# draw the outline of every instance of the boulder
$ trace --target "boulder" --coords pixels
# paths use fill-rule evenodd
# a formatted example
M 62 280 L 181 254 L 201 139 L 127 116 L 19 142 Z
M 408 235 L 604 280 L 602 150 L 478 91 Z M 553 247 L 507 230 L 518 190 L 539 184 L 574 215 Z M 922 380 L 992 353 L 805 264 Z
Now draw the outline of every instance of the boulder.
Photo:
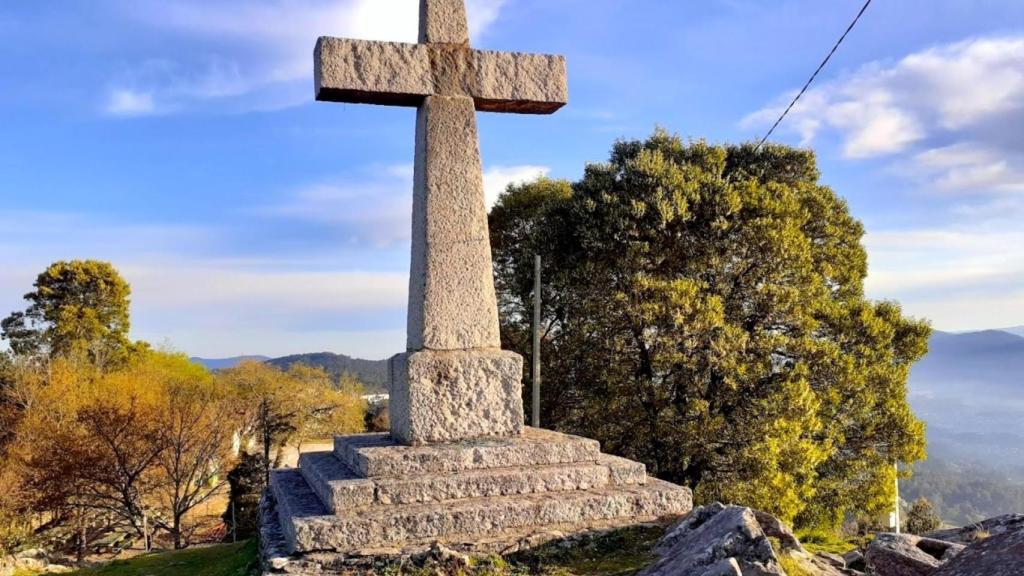
M 1008 532 L 1012 532 L 1024 529 L 1024 514 L 1007 514 L 978 522 L 965 527 L 939 530 L 924 534 L 929 538 L 965 544 L 969 544 L 991 536 L 999 535 Z
M 768 538 L 751 509 L 735 506 L 725 506 L 717 503 L 695 509 L 667 532 L 655 549 L 660 558 L 652 565 L 640 573 L 640 576 L 773 576 L 785 576 Z
M 869 546 L 865 555 L 865 561 L 871 572 L 880 576 L 927 576 L 931 574 L 947 560 L 964 548 L 961 544 L 906 534 L 880 533 Z
M 766 536 L 778 539 L 781 545 L 782 551 L 797 551 L 802 553 L 806 552 L 793 532 L 783 523 L 779 519 L 768 513 L 761 511 L 753 510 L 756 519 L 762 530 Z
M 963 549 L 940 568 L 934 572 L 932 576 L 1024 576 L 1024 521 L 1011 523 L 1002 523 L 1000 531 L 977 541 Z
M 866 564 L 863 553 L 859 549 L 848 552 L 842 556 L 845 563 L 845 568 L 848 570 L 853 570 L 863 572 L 866 568 Z

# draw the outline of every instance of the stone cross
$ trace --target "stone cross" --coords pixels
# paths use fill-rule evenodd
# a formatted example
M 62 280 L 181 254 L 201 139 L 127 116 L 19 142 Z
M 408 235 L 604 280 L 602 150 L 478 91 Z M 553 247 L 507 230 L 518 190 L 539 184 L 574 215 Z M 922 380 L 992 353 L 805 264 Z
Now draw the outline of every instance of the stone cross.
M 551 114 L 568 102 L 565 58 L 555 56 L 471 50 L 464 0 L 421 0 L 419 44 L 361 41 L 323 37 L 318 40 L 315 52 L 316 100 L 417 107 L 417 118 L 407 352 L 392 358 L 390 416 L 394 438 L 410 445 L 519 434 L 523 426 L 521 391 L 522 358 L 500 350 L 499 327 L 475 111 L 533 114 Z

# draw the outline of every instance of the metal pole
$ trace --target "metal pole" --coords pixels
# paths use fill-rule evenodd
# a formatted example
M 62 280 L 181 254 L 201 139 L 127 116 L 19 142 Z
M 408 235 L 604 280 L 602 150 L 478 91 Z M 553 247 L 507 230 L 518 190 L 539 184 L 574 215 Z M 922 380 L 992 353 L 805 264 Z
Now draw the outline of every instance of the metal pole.
M 894 463 L 895 475 L 895 534 L 901 534 L 901 521 L 900 498 L 898 461 Z
M 541 255 L 535 255 L 535 264 L 534 301 L 533 328 L 532 375 L 532 426 L 540 428 L 540 396 L 541 374 L 540 351 L 541 295 Z

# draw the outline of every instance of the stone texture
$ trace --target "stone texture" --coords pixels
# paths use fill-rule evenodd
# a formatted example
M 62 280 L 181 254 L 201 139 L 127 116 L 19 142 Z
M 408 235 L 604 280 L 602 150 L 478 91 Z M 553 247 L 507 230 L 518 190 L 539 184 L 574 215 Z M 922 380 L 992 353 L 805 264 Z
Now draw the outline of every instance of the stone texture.
M 360 478 L 339 461 L 332 452 L 316 452 L 302 455 L 300 472 L 331 514 L 379 505 L 439 502 L 458 499 L 582 490 L 611 486 L 644 484 L 647 480 L 643 465 L 626 460 L 604 456 L 594 463 L 578 463 L 523 467 L 497 468 L 464 472 L 460 474 L 423 474 L 396 477 Z
M 868 546 L 865 556 L 866 565 L 875 574 L 882 576 L 928 576 L 947 559 L 961 550 L 964 546 L 953 543 L 906 534 L 881 533 L 877 535 L 874 541 Z
M 997 524 L 1004 530 L 970 544 L 934 572 L 932 576 L 1024 576 L 1024 515 L 1015 515 L 1020 519 L 1015 522 L 1004 517 L 1004 521 Z
M 418 110 L 413 207 L 412 256 L 408 320 L 408 350 L 458 350 L 500 347 L 500 342 L 486 210 L 473 104 L 469 98 L 432 96 Z
M 316 99 L 321 101 L 416 106 L 420 105 L 425 97 L 433 93 L 433 78 L 428 46 L 418 44 L 389 43 L 321 37 L 316 44 L 314 62 Z
M 395 356 L 391 361 L 392 383 L 390 403 L 391 437 L 404 444 L 419 445 L 469 439 L 518 435 L 523 430 L 523 413 L 521 395 L 522 358 L 514 353 L 495 350 L 425 351 Z
M 333 452 L 308 452 L 299 456 L 299 469 L 307 483 L 329 511 L 363 508 L 376 504 L 376 486 L 373 481 L 360 477 L 337 458 Z
M 273 495 L 279 504 L 281 522 L 288 524 L 283 531 L 293 550 L 301 552 L 331 550 L 340 551 L 391 545 L 414 540 L 482 536 L 492 532 L 550 525 L 570 525 L 594 520 L 628 518 L 636 522 L 682 513 L 690 508 L 691 496 L 688 490 L 654 479 L 644 485 L 572 491 L 554 494 L 533 494 L 486 498 L 461 499 L 442 503 L 386 506 L 347 514 L 327 515 L 325 508 L 314 506 L 309 497 L 317 498 L 311 489 L 298 486 L 305 483 L 300 472 L 293 470 L 278 470 L 271 475 Z
M 747 508 L 714 504 L 695 509 L 667 532 L 655 549 L 661 558 L 642 572 L 639 576 L 704 576 L 710 574 L 786 575 L 778 562 L 769 540 L 763 531 L 753 511 Z
M 495 468 L 540 466 L 544 465 L 595 462 L 601 457 L 598 441 L 526 426 L 521 435 L 514 437 L 477 440 L 427 446 L 402 446 L 385 434 L 369 434 L 335 437 L 335 453 L 339 459 L 362 477 L 400 477 L 414 475 L 447 473 Z
M 475 100 L 477 110 L 492 112 L 508 112 L 530 114 L 552 114 L 568 102 L 568 87 L 566 61 L 562 56 L 483 51 L 473 51 L 472 56 L 473 62 L 470 68 L 474 77 L 471 93 Z
M 419 42 L 424 43 L 451 43 L 468 45 L 469 39 L 469 31 L 464 0 L 420 0 L 420 23 Z

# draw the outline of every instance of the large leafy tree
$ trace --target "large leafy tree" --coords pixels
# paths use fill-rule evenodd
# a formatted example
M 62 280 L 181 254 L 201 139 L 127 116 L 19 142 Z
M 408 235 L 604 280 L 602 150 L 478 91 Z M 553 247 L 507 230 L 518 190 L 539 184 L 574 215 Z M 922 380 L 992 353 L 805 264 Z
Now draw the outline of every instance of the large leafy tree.
M 111 264 L 98 261 L 56 261 L 37 277 L 33 291 L 24 296 L 30 305 L 24 310 L 12 313 L 1 322 L 2 335 L 9 343 L 12 351 L 18 356 L 75 356 L 83 358 L 100 367 L 114 366 L 125 361 L 132 345 L 128 339 L 130 287 Z
M 804 524 L 835 524 L 847 510 L 882 511 L 891 503 L 893 462 L 923 458 L 924 427 L 912 414 L 905 399 L 909 366 L 924 354 L 930 330 L 926 323 L 905 318 L 896 303 L 867 301 L 862 290 L 868 262 L 860 241 L 864 231 L 841 198 L 821 183 L 812 152 L 781 146 L 714 146 L 701 142 L 686 143 L 659 129 L 648 140 L 616 142 L 608 163 L 588 165 L 580 182 L 541 181 L 509 187 L 490 215 L 504 345 L 528 355 L 534 253 L 544 260 L 544 381 L 542 417 L 546 425 L 599 438 L 608 450 L 643 461 L 656 476 L 693 486 L 699 499 L 733 501 L 763 508 Z

